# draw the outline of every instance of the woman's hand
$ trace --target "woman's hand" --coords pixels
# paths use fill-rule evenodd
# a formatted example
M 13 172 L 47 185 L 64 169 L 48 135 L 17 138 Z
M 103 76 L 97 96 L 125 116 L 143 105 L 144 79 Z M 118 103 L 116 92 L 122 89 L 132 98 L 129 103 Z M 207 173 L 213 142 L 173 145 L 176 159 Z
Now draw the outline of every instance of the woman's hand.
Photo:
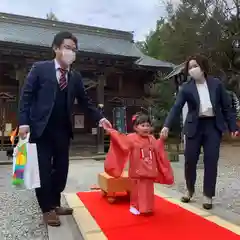
M 236 138 L 239 134 L 239 132 L 237 131 L 233 132 L 231 132 L 231 136 L 232 138 Z

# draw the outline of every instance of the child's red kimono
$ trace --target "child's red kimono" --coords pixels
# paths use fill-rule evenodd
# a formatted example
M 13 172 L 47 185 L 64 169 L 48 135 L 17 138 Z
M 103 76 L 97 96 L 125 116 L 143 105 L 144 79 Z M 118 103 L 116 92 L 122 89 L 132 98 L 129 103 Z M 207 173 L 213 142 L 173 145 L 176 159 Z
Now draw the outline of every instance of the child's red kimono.
M 110 141 L 110 148 L 105 161 L 104 165 L 106 173 L 113 177 L 120 177 L 123 171 L 125 165 L 128 159 L 130 160 L 129 169 L 129 176 L 131 180 L 131 206 L 137 209 L 141 213 L 148 213 L 153 211 L 154 205 L 154 182 L 164 184 L 172 185 L 174 182 L 173 172 L 169 161 L 164 151 L 164 144 L 162 140 L 156 140 L 153 136 L 143 137 L 135 133 L 127 135 L 122 134 L 114 130 L 110 132 L 111 143 Z

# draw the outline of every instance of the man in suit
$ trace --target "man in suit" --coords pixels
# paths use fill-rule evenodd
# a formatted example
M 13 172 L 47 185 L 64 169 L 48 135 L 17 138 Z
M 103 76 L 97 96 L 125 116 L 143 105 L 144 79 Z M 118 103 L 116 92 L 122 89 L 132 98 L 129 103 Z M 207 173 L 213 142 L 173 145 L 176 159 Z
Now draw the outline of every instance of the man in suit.
M 77 38 L 72 34 L 68 32 L 60 32 L 54 38 L 52 45 L 55 56 L 55 60 L 36 62 L 32 67 L 26 79 L 22 92 L 20 100 L 19 117 L 19 136 L 24 139 L 30 132 L 30 141 L 37 144 L 41 186 L 36 191 L 36 195 L 41 209 L 43 213 L 43 219 L 48 225 L 55 226 L 60 226 L 61 223 L 58 215 L 69 215 L 74 211 L 70 208 L 65 208 L 61 206 L 61 193 L 65 187 L 67 179 L 69 163 L 69 150 L 70 140 L 73 136 L 71 114 L 75 98 L 77 98 L 79 104 L 86 114 L 88 114 L 105 129 L 111 127 L 110 123 L 92 104 L 85 91 L 82 79 L 80 73 L 71 70 L 71 64 L 75 61 L 78 43 Z
M 226 129 L 225 124 L 226 123 L 233 137 L 237 135 L 236 119 L 232 111 L 229 97 L 227 92 L 220 80 L 208 75 L 208 63 L 207 59 L 201 56 L 193 56 L 187 62 L 185 72 L 186 78 L 190 75 L 190 80 L 184 83 L 179 92 L 174 105 L 170 111 L 160 135 L 163 137 L 167 137 L 170 128 L 175 118 L 180 115 L 183 107 L 187 102 L 188 106 L 188 111 L 185 122 L 184 129 L 184 133 L 186 138 L 185 151 L 185 177 L 188 193 L 181 198 L 182 202 L 189 202 L 193 196 L 195 190 L 196 172 L 196 168 L 202 146 L 204 153 L 204 182 L 203 187 L 204 199 L 203 208 L 208 209 L 212 209 L 212 198 L 215 194 L 215 191 L 220 145 L 222 134 Z

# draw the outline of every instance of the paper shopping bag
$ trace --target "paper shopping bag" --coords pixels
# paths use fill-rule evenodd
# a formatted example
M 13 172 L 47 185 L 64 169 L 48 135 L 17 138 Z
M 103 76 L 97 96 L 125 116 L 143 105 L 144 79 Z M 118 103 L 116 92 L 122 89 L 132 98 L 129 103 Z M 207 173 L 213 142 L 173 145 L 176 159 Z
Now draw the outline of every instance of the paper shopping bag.
M 40 187 L 40 183 L 39 168 L 38 159 L 37 148 L 36 144 L 30 143 L 26 143 L 27 155 L 27 161 L 25 166 L 24 175 L 24 184 L 26 189 L 35 189 Z
M 38 160 L 37 149 L 36 144 L 29 143 L 28 138 L 24 140 L 19 139 L 19 141 L 17 145 L 14 150 L 13 157 L 13 169 L 12 184 L 19 187 L 27 189 L 32 189 L 39 188 L 40 186 L 40 182 L 39 169 Z

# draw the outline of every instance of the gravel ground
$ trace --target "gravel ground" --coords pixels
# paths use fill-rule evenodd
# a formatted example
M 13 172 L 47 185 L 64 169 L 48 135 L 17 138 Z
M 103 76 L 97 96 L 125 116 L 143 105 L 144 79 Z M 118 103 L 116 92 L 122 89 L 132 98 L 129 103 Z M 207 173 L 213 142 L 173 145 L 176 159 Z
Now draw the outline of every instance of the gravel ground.
M 1 224 L 0 227 L 1 239 L 8 240 L 46 240 L 48 239 L 46 227 L 42 222 L 38 206 L 35 198 L 33 192 L 19 191 L 9 193 L 0 193 L 0 200 L 1 203 L 0 208 L 0 214 L 1 212 L 0 219 Z

